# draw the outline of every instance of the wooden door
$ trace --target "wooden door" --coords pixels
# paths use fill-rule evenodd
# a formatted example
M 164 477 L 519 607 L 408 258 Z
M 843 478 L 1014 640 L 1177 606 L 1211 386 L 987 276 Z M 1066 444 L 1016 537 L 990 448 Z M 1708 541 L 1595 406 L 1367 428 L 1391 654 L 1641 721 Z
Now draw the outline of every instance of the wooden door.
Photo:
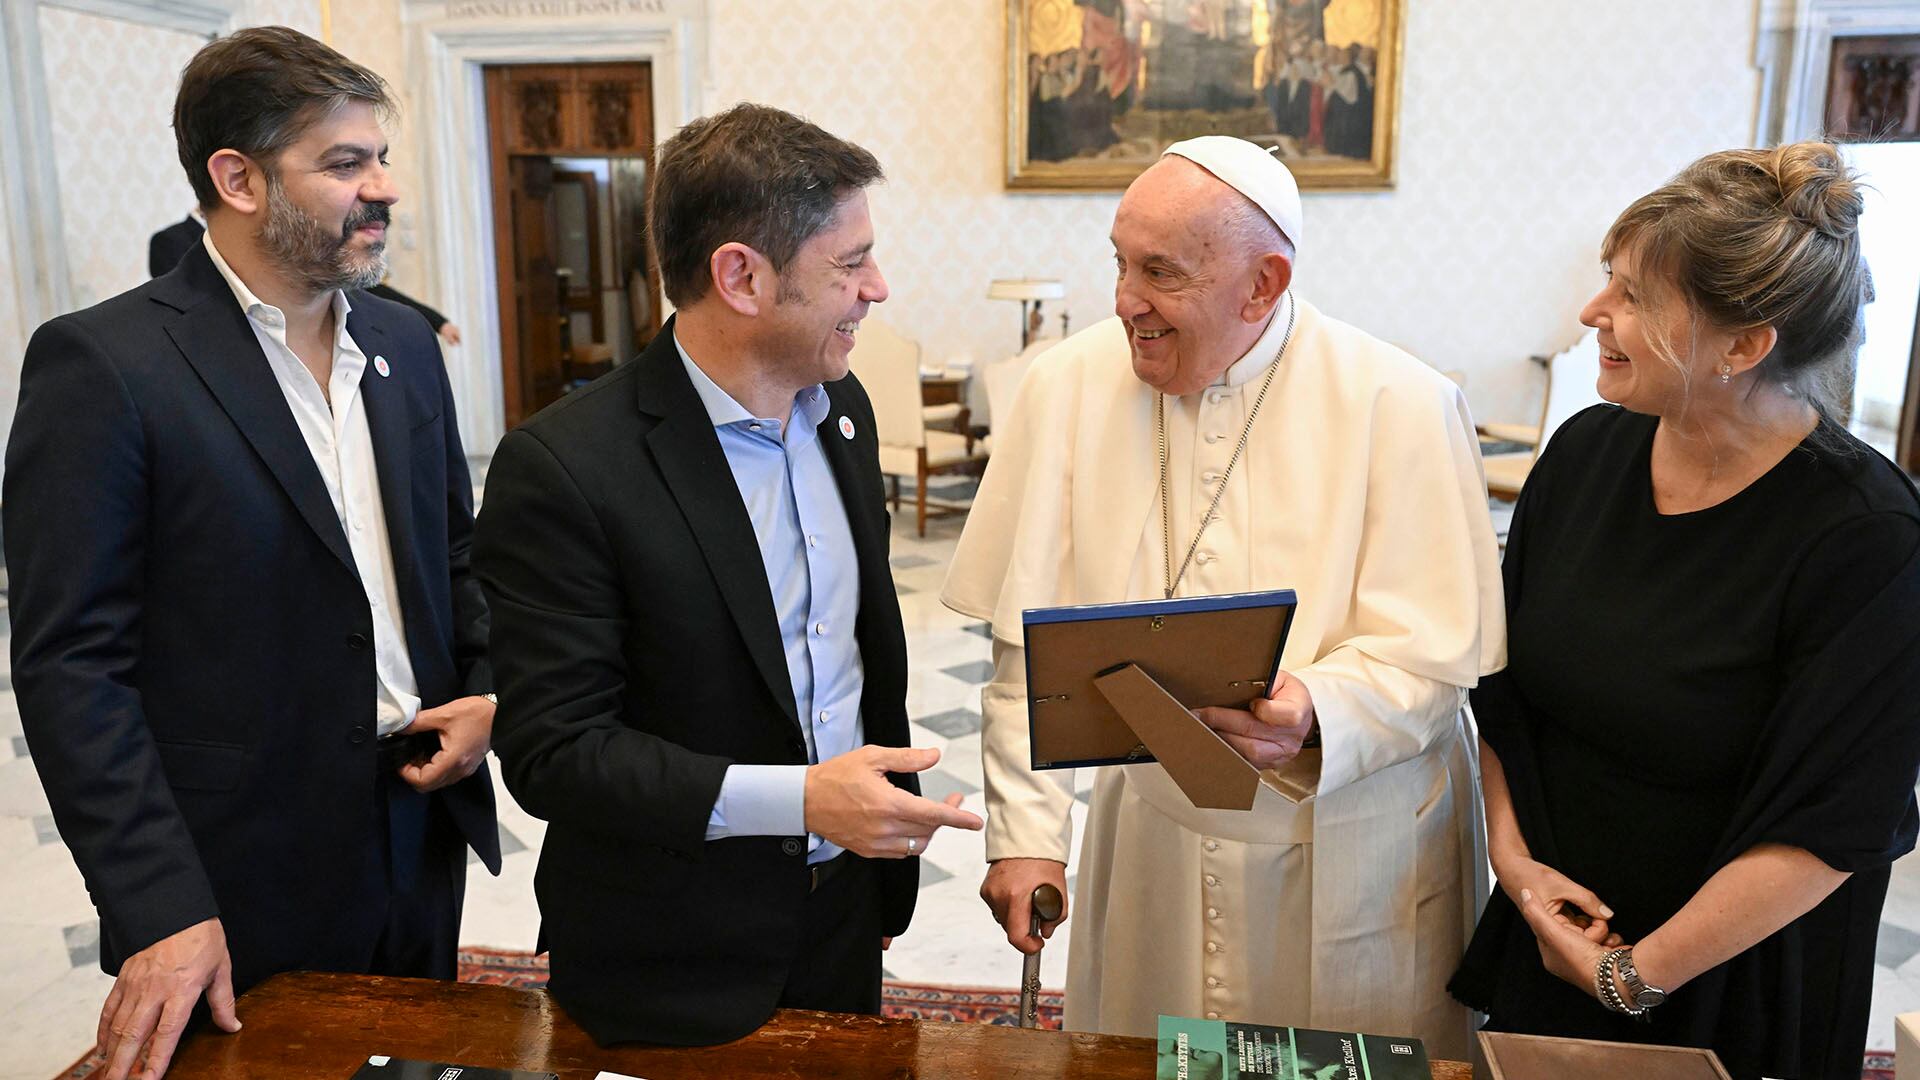
M 561 288 L 553 249 L 557 231 L 554 203 L 554 169 L 547 157 L 517 156 L 510 159 L 510 186 L 508 195 L 512 224 L 511 232 L 513 304 L 518 329 L 515 340 L 521 398 L 528 415 L 559 397 L 565 384 L 563 326 L 567 317 L 561 306 Z
M 564 303 L 554 271 L 557 235 L 552 203 L 552 157 L 633 157 L 652 162 L 653 140 L 650 64 L 644 63 L 504 65 L 486 67 L 483 71 L 492 162 L 493 206 L 506 427 L 511 428 L 558 397 L 568 387 L 560 324 Z M 653 291 L 655 278 L 649 266 L 644 287 Z M 526 163 L 539 160 L 546 170 Z

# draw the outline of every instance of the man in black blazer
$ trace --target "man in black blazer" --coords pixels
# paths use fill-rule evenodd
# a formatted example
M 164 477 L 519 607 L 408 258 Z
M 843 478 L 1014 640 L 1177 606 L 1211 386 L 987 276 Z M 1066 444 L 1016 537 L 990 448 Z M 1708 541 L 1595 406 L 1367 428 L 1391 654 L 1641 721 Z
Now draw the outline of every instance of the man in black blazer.
M 149 275 L 156 278 L 170 272 L 186 254 L 199 244 L 205 231 L 205 225 L 198 215 L 198 208 L 194 213 L 151 234 L 149 245 Z
M 183 160 L 210 222 L 209 235 L 163 278 L 40 327 L 29 344 L 5 471 L 4 536 L 11 585 L 13 677 L 27 739 L 55 818 L 101 913 L 101 967 L 118 976 L 98 1029 L 115 1080 L 142 1058 L 157 1077 L 203 992 L 214 1023 L 235 1031 L 234 995 L 278 970 L 315 969 L 452 977 L 468 845 L 497 873 L 500 847 L 484 760 L 492 715 L 484 598 L 469 571 L 471 489 L 447 380 L 433 336 L 417 313 L 359 291 L 379 277 L 391 189 L 379 116 L 389 98 L 379 77 L 290 29 L 247 29 L 208 45 L 185 69 L 174 121 Z
M 871 154 L 783 111 L 748 104 L 690 124 L 660 148 L 648 200 L 649 232 L 675 316 L 640 357 L 538 414 L 504 439 L 491 465 L 474 557 L 493 615 L 492 649 L 502 706 L 495 737 L 507 786 L 524 808 L 549 821 L 536 880 L 554 997 L 599 1041 L 726 1042 L 759 1027 L 777 1006 L 878 1013 L 881 948 L 907 926 L 916 898 L 919 854 L 940 825 L 979 829 L 975 815 L 919 797 L 916 773 L 937 761 L 938 751 L 907 749 L 905 640 L 888 562 L 889 535 L 872 408 L 846 362 L 860 318 L 888 293 L 876 263 L 864 189 L 882 175 Z

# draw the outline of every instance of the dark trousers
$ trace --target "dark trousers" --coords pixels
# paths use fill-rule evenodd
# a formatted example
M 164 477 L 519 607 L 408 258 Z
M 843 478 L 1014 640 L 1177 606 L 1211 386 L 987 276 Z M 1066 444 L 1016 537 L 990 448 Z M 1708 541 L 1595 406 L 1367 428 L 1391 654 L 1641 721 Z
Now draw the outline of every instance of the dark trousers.
M 415 792 L 394 774 L 381 783 L 381 795 L 388 820 L 386 862 L 387 886 L 386 917 L 366 973 L 371 974 L 453 980 L 457 973 L 457 946 L 466 879 L 466 841 L 439 799 Z
M 778 1007 L 879 1015 L 881 1000 L 881 917 L 876 876 L 869 860 L 847 853 L 839 857 L 846 863 L 809 895 L 802 925 L 800 947 L 778 1003 Z

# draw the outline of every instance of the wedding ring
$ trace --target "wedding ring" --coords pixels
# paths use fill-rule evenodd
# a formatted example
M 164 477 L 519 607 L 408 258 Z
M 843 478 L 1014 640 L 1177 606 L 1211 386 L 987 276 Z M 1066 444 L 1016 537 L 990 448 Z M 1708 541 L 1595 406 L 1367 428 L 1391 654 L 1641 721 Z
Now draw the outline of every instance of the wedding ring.
M 913 855 L 917 851 L 918 841 L 916 837 L 907 837 L 907 851 L 909 855 Z

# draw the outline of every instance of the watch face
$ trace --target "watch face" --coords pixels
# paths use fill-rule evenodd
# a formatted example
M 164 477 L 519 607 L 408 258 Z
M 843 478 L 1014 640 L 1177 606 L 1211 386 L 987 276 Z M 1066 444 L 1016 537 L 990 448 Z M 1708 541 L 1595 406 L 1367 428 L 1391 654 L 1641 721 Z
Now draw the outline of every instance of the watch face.
M 1646 988 L 1634 995 L 1634 1003 L 1637 1008 L 1650 1008 L 1662 1004 L 1668 996 L 1664 991 L 1652 988 Z

